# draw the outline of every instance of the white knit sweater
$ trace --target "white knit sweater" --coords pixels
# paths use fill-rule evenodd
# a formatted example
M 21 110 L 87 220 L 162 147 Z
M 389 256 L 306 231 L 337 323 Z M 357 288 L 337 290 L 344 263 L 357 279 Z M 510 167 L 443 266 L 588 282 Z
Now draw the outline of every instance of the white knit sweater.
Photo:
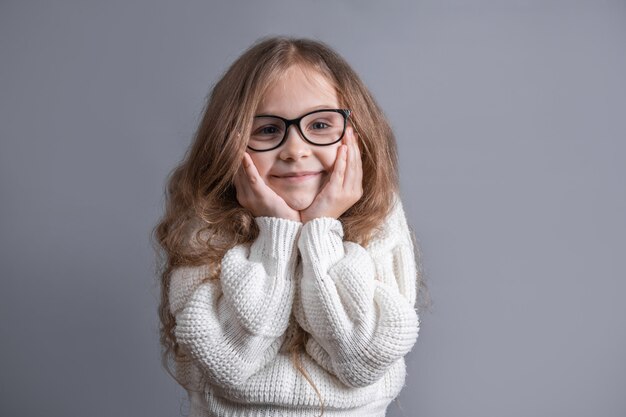
M 189 365 L 177 367 L 177 374 L 198 390 L 189 392 L 190 416 L 246 417 L 251 416 L 318 416 L 320 411 L 320 401 L 314 390 L 292 363 L 288 350 L 289 340 L 298 325 L 310 334 L 301 362 L 324 398 L 325 416 L 382 417 L 389 403 L 399 394 L 405 382 L 405 363 L 403 357 L 411 350 L 418 336 L 419 319 L 415 310 L 416 292 L 416 268 L 412 242 L 401 202 L 397 199 L 392 213 L 385 221 L 382 232 L 366 247 L 343 240 L 342 222 L 332 218 L 318 218 L 305 223 L 270 217 L 255 218 L 261 233 L 251 245 L 239 245 L 228 251 L 223 258 L 220 280 L 200 283 L 208 273 L 208 266 L 179 268 L 174 271 L 169 294 L 171 310 L 176 320 L 175 337 L 194 359 Z

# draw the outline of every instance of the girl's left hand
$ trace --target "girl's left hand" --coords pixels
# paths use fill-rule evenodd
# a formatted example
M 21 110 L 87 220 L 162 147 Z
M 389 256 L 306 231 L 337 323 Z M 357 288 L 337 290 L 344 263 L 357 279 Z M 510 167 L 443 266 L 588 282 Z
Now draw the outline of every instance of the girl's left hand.
M 338 218 L 361 198 L 363 193 L 362 180 L 363 175 L 362 170 L 362 164 L 360 152 L 352 126 L 349 126 L 346 130 L 344 140 L 344 144 L 338 148 L 338 154 L 334 164 L 333 171 L 328 182 L 316 197 L 311 205 L 300 213 L 303 224 L 314 218 L 327 217 Z

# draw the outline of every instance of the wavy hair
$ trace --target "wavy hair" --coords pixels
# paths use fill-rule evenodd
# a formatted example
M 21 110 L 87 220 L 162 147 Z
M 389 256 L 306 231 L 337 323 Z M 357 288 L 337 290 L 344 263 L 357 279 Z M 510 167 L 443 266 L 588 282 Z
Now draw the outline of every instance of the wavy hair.
M 364 84 L 344 59 L 324 43 L 312 40 L 283 37 L 272 37 L 259 40 L 248 49 L 232 64 L 215 85 L 208 99 L 192 143 L 180 164 L 168 176 L 165 192 L 165 211 L 152 233 L 159 256 L 160 297 L 159 314 L 163 364 L 168 373 L 187 389 L 191 389 L 178 379 L 169 366 L 172 359 L 179 364 L 188 364 L 191 359 L 177 342 L 174 332 L 175 320 L 169 306 L 169 290 L 172 271 L 177 267 L 211 265 L 210 272 L 204 281 L 219 279 L 221 261 L 226 251 L 238 244 L 249 244 L 255 240 L 259 232 L 252 214 L 238 203 L 233 181 L 245 152 L 254 114 L 265 91 L 293 64 L 320 73 L 335 87 L 341 105 L 352 110 L 350 118 L 361 148 L 363 173 L 363 197 L 339 218 L 343 226 L 345 239 L 366 246 L 379 229 L 391 210 L 398 187 L 397 151 L 394 135 L 383 113 Z M 308 336 L 300 328 L 289 348 L 295 366 L 311 384 L 321 399 L 321 395 L 302 366 L 299 353 L 303 351 Z

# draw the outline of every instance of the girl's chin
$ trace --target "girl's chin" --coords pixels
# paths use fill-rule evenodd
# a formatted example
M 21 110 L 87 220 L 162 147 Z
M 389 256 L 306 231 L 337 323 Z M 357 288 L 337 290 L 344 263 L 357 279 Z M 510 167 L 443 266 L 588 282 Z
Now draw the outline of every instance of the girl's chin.
M 315 196 L 307 195 L 282 195 L 281 197 L 284 199 L 288 206 L 295 210 L 299 211 L 303 210 L 307 208 L 311 205 L 314 200 Z

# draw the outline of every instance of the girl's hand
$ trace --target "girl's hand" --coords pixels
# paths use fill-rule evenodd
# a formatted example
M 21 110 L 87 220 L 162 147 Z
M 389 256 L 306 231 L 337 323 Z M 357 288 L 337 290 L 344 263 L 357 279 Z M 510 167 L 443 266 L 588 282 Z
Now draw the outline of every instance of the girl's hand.
M 346 129 L 346 135 L 344 138 L 344 144 L 338 148 L 338 154 L 334 164 L 333 171 L 328 182 L 316 197 L 311 206 L 300 212 L 301 218 L 303 223 L 315 218 L 322 217 L 327 217 L 338 218 L 361 198 L 363 193 L 362 180 L 363 175 L 362 170 L 362 161 L 356 138 L 351 126 Z
M 242 161 L 242 165 L 235 177 L 234 183 L 237 193 L 237 199 L 240 205 L 250 210 L 255 217 L 263 216 L 283 218 L 301 222 L 300 213 L 287 205 L 285 201 L 268 186 L 265 183 L 261 177 L 249 154 L 246 152 Z

